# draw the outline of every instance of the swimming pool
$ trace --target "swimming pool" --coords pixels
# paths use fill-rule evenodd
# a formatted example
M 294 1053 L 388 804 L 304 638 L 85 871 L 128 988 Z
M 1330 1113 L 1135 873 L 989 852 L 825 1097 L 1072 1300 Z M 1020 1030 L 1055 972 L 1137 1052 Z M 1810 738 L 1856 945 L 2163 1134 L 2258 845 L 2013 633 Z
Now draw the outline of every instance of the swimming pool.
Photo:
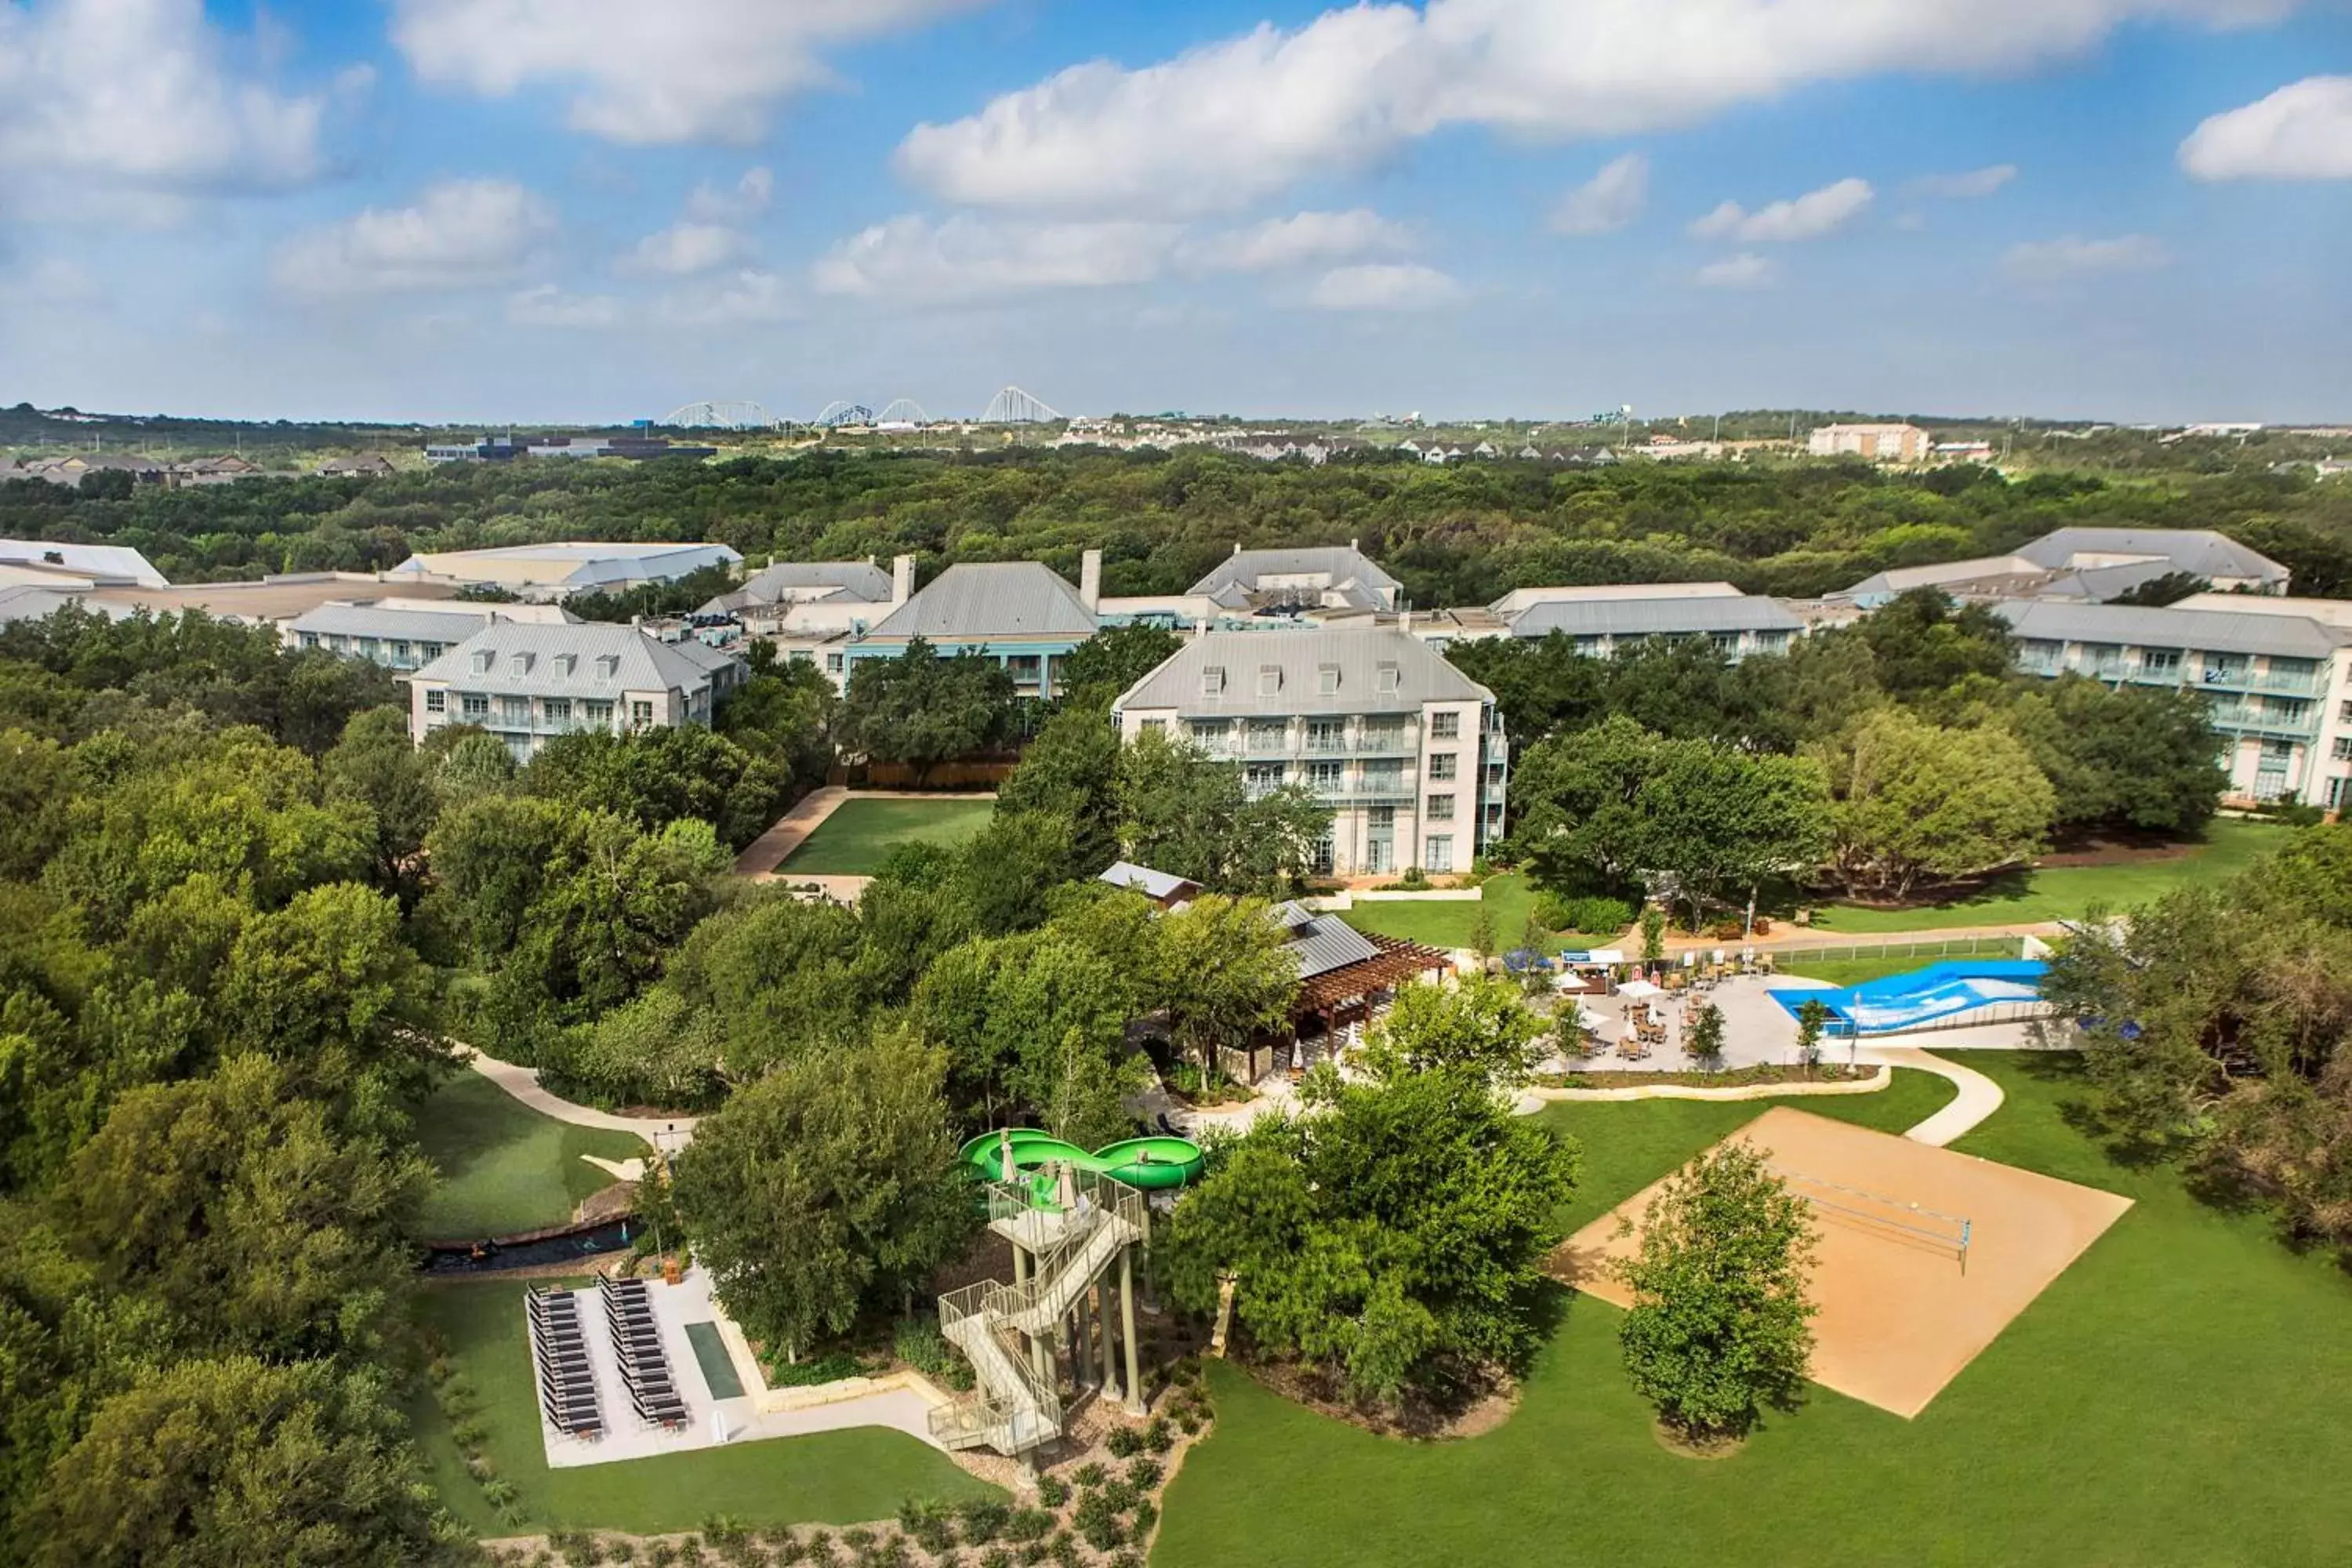
M 1964 1015 L 2006 1004 L 2029 1004 L 2038 1001 L 2046 963 L 2031 960 L 1960 960 L 1944 962 L 1844 988 L 1775 988 L 1769 994 L 1793 1017 L 1809 999 L 1821 1002 L 1834 1016 L 1823 1033 L 1837 1037 L 1889 1033 L 1937 1024 L 1965 1022 Z

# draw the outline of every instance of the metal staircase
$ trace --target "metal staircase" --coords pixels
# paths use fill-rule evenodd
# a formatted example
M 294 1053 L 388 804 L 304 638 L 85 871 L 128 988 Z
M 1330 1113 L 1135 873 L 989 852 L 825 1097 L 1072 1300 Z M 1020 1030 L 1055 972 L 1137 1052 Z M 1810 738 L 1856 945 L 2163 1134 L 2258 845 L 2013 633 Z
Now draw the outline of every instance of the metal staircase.
M 932 1437 L 950 1450 L 986 1446 L 1015 1458 L 1056 1437 L 1062 1429 L 1064 1408 L 1051 1373 L 1051 1352 L 1039 1353 L 1097 1280 L 1147 1233 L 1143 1194 L 1119 1183 L 1087 1172 L 1056 1184 L 988 1183 L 989 1226 L 1034 1262 L 1028 1279 L 1014 1284 L 987 1279 L 939 1298 L 941 1334 L 972 1363 L 977 1388 L 972 1394 L 929 1412 Z

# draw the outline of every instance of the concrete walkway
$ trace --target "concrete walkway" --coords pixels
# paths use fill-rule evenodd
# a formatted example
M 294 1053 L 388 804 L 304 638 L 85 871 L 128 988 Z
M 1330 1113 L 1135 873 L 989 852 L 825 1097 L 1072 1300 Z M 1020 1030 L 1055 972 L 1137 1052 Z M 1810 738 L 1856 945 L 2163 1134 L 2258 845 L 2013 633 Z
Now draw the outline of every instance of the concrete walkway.
M 828 785 L 811 792 L 740 855 L 732 872 L 744 878 L 773 878 L 782 865 L 825 819 L 852 799 L 994 801 L 994 791 L 958 792 L 876 790 L 852 791 L 845 787 Z M 857 879 L 860 889 L 868 879 Z M 855 889 L 846 901 L 855 901 Z M 830 879 L 808 879 L 821 882 Z
M 492 1058 L 474 1047 L 458 1045 L 458 1054 L 474 1071 L 490 1080 L 520 1103 L 551 1119 L 583 1127 L 635 1133 L 656 1148 L 675 1151 L 690 1142 L 698 1119 L 688 1116 L 671 1118 L 629 1118 L 566 1100 L 540 1087 L 538 1070 Z
M 1955 1084 L 1959 1091 L 1952 1101 L 1923 1121 L 1907 1130 L 1905 1136 L 1910 1140 L 1938 1148 L 1946 1146 L 1989 1119 L 2003 1104 L 2004 1095 L 1998 1084 L 1983 1074 L 1916 1047 L 1886 1046 L 1865 1047 L 1863 1058 L 1935 1074 Z

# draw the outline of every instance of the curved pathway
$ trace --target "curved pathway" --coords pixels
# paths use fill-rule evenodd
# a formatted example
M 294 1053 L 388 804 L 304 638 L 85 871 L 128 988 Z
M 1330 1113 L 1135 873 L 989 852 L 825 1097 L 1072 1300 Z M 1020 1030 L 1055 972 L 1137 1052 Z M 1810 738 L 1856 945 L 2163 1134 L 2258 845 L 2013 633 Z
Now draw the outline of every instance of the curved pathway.
M 698 1117 L 655 1118 L 625 1117 L 566 1100 L 540 1087 L 538 1070 L 495 1059 L 471 1047 L 457 1045 L 458 1056 L 476 1072 L 490 1080 L 523 1105 L 551 1119 L 583 1127 L 635 1133 L 659 1150 L 667 1143 L 672 1152 L 690 1142 Z
M 1958 1091 L 1954 1100 L 1928 1118 L 1906 1131 L 1905 1137 L 1931 1146 L 1944 1147 L 1980 1124 L 2000 1108 L 2005 1096 L 1997 1083 L 1986 1075 L 1916 1047 L 1871 1047 L 1863 1053 L 1866 1058 L 1931 1073 L 1953 1083 Z

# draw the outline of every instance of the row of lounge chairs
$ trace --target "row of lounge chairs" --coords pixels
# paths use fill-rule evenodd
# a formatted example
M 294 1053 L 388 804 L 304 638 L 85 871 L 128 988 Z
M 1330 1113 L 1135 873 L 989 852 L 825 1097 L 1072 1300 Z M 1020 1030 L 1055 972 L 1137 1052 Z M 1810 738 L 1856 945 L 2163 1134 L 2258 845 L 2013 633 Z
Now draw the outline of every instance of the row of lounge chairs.
M 654 1314 L 647 1283 L 639 1279 L 607 1280 L 599 1288 L 620 1373 L 637 1415 L 644 1422 L 675 1427 L 687 1424 L 687 1407 L 674 1378 Z
M 577 1297 L 570 1291 L 532 1289 L 526 1298 L 536 1378 L 543 1414 L 555 1429 L 572 1436 L 592 1441 L 603 1436 L 604 1424 L 600 1401 L 578 1310 Z

